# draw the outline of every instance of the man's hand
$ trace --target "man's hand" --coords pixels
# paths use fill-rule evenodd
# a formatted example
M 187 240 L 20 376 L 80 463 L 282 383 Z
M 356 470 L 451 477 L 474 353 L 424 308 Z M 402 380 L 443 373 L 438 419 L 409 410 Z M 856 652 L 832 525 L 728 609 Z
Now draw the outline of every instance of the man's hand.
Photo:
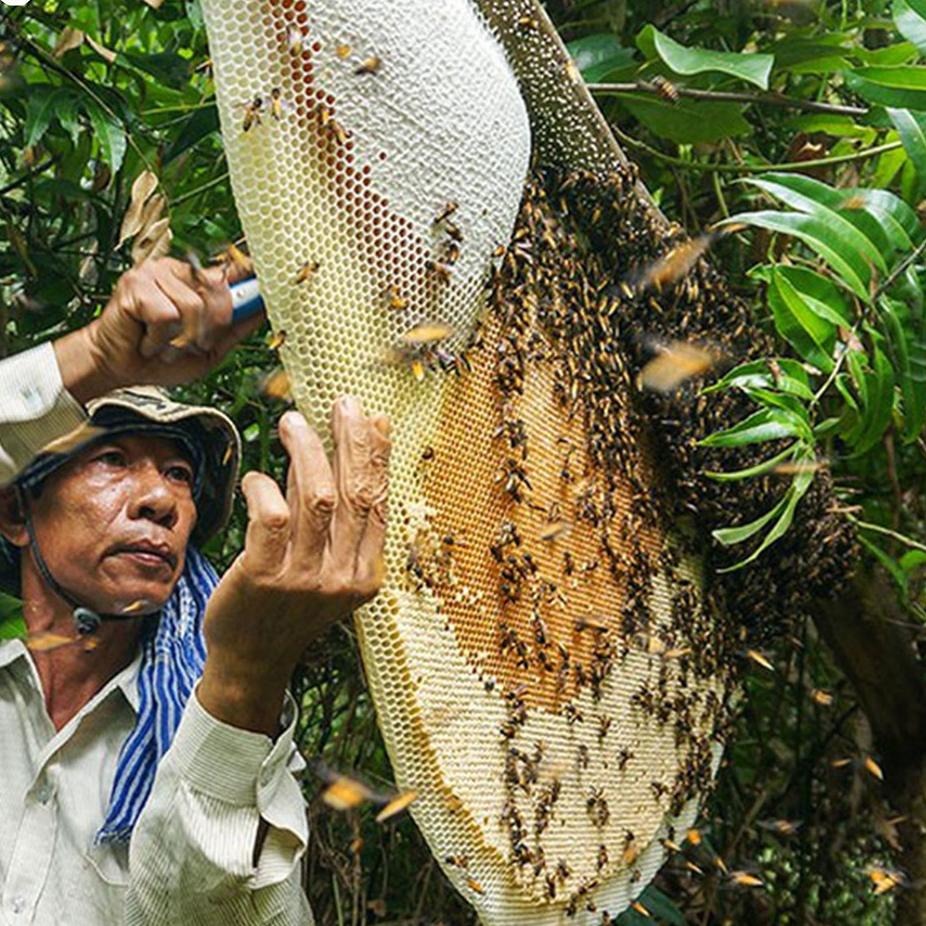
M 388 419 L 364 416 L 357 398 L 341 397 L 332 411 L 334 462 L 330 466 L 320 439 L 298 411 L 287 412 L 280 421 L 280 436 L 290 458 L 286 498 L 270 477 L 251 471 L 241 481 L 250 516 L 244 548 L 211 596 L 205 618 L 207 659 L 196 697 L 215 718 L 239 727 L 276 734 L 286 684 L 303 651 L 333 624 L 376 595 L 382 580 L 390 444 Z
M 234 265 L 198 270 L 184 262 L 171 258 L 163 258 L 145 262 L 121 276 L 102 314 L 84 328 L 66 335 L 54 343 L 65 387 L 81 402 L 121 386 L 148 384 L 167 386 L 192 381 L 206 374 L 236 344 L 262 324 L 263 312 L 231 327 L 232 303 L 228 284 L 244 276 Z

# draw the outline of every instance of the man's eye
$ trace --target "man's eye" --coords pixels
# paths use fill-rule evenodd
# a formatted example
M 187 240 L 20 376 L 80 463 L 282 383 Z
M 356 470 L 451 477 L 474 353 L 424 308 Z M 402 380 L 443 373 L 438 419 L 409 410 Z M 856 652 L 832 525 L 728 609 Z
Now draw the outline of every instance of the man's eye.
M 182 466 L 171 466 L 168 471 L 171 476 L 192 485 L 193 477 L 191 470 L 189 468 Z
M 114 465 L 120 465 L 124 463 L 124 456 L 122 452 L 117 450 L 112 450 L 100 454 L 96 459 Z

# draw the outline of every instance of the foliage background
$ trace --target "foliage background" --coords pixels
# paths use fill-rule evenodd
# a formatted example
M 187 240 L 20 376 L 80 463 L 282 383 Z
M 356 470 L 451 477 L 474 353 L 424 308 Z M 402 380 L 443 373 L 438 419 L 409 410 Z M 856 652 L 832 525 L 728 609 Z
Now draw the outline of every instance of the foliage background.
M 789 390 L 779 380 L 745 384 L 765 425 L 783 421 L 792 430 L 759 435 L 794 438 L 794 461 L 826 460 L 848 514 L 862 523 L 866 555 L 887 569 L 898 614 L 919 654 L 924 606 L 924 516 L 926 334 L 923 323 L 920 213 L 926 175 L 926 70 L 918 64 L 926 39 L 926 7 L 921 0 L 690 0 L 686 2 L 557 0 L 547 5 L 588 82 L 612 85 L 595 93 L 662 210 L 694 235 L 743 211 L 779 217 L 748 220 L 759 230 L 727 236 L 715 246 L 715 258 L 776 338 L 781 359 L 809 363 L 818 373 L 795 372 L 806 388 Z M 11 354 L 86 323 L 104 304 L 118 275 L 132 265 L 131 244 L 118 244 L 132 183 L 146 168 L 158 174 L 177 255 L 215 256 L 241 237 L 217 128 L 205 33 L 197 0 L 42 2 L 0 13 L 0 354 Z M 855 695 L 807 616 L 795 615 L 794 625 L 766 654 L 774 669 L 753 668 L 715 795 L 703 812 L 701 844 L 675 856 L 642 899 L 651 916 L 629 911 L 620 922 L 887 924 L 905 884 L 876 895 L 872 872 L 896 870 L 897 825 L 882 792 L 877 742 Z M 320 924 L 472 923 L 470 910 L 452 893 L 409 818 L 377 826 L 370 808 L 337 815 L 318 800 L 319 781 L 305 780 L 314 836 L 307 876 Z M 338 627 L 292 684 L 303 704 L 300 731 L 302 752 L 384 788 L 392 782 L 349 625 Z M 244 466 L 284 477 L 285 459 L 274 426 L 286 404 L 260 387 L 278 361 L 260 333 L 205 380 L 184 390 L 188 399 L 218 404 L 236 418 L 246 441 Z M 232 526 L 207 552 L 226 567 L 242 544 L 244 511 L 239 499 Z M 650 82 L 659 75 L 680 89 L 729 97 L 666 99 Z M 754 873 L 762 886 L 747 887 L 726 876 L 723 868 Z M 889 190 L 895 197 L 861 220 L 872 193 Z M 862 254 L 852 228 L 877 246 L 883 263 Z M 742 182 L 783 168 L 788 173 L 762 188 Z M 830 283 L 821 297 L 802 270 Z M 828 185 L 794 190 L 802 176 Z M 753 537 L 786 522 L 780 512 Z M 801 467 L 781 492 L 796 494 Z

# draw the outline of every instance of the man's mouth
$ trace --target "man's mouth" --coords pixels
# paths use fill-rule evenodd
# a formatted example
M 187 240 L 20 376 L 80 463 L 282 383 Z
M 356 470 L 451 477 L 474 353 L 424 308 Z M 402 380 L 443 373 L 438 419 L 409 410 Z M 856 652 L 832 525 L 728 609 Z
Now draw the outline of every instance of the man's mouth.
M 130 555 L 138 561 L 153 565 L 167 564 L 173 570 L 176 566 L 178 560 L 167 545 L 139 542 L 137 543 L 120 545 L 113 550 L 111 555 Z

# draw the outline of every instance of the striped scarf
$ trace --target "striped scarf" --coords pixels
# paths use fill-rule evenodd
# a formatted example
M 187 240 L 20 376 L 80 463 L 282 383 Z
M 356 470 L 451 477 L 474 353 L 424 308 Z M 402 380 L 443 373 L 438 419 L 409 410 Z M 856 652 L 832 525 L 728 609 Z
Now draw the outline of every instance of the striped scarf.
M 139 707 L 135 726 L 123 745 L 119 756 L 106 819 L 95 839 L 95 845 L 107 842 L 128 842 L 135 824 L 151 792 L 158 765 L 170 746 L 180 722 L 184 709 L 203 670 L 206 654 L 203 625 L 206 604 L 218 581 L 217 573 L 203 555 L 191 545 L 187 547 L 184 570 L 172 594 L 161 610 L 148 620 L 141 639 L 142 656 L 138 679 Z

